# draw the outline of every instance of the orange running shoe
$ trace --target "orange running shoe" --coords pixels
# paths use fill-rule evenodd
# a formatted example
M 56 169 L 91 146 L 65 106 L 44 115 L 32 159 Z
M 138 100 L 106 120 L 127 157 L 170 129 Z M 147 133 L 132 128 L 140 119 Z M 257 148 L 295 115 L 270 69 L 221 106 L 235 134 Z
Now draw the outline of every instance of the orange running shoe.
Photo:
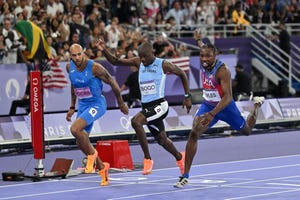
M 153 165 L 154 164 L 153 160 L 149 159 L 144 159 L 144 166 L 142 174 L 144 175 L 148 175 L 148 174 L 152 173 Z
M 95 154 L 89 155 L 87 157 L 87 161 L 85 169 L 85 173 L 90 173 L 94 172 L 94 166 L 96 157 L 97 159 L 98 153 L 96 149 L 94 153 Z
M 182 158 L 181 160 L 176 161 L 177 164 L 180 169 L 181 174 L 183 175 L 184 174 L 184 170 L 185 158 L 185 152 L 181 152 Z
M 104 164 L 104 168 L 100 170 L 99 170 L 98 174 L 100 175 L 102 180 L 101 181 L 100 185 L 103 186 L 107 186 L 109 183 L 109 177 L 108 173 L 110 166 L 110 164 L 106 162 L 102 163 Z

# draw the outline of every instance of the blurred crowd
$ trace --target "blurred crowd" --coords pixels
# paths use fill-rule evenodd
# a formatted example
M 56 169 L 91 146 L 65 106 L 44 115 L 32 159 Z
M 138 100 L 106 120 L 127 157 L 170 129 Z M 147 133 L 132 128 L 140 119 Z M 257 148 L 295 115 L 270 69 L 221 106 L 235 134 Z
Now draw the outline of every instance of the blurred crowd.
M 290 23 L 300 23 L 300 0 L 244 0 L 240 1 L 234 0 L 0 0 L 0 63 L 4 63 L 8 64 L 21 62 L 18 56 L 18 51 L 23 50 L 27 47 L 20 39 L 18 34 L 15 29 L 15 24 L 20 20 L 30 20 L 40 27 L 43 31 L 48 42 L 51 47 L 52 58 L 58 61 L 70 61 L 69 51 L 68 50 L 71 43 L 80 43 L 85 49 L 87 56 L 93 59 L 104 59 L 100 51 L 97 51 L 95 44 L 98 38 L 102 38 L 106 41 L 107 45 L 117 56 L 126 57 L 136 54 L 136 48 L 143 41 L 151 39 L 146 31 L 155 30 L 161 33 L 167 32 L 170 33 L 173 28 L 184 30 L 192 30 L 197 26 L 215 24 L 236 24 L 235 30 L 242 29 L 244 25 L 248 25 L 254 23 L 277 23 L 281 22 Z M 156 57 L 174 57 L 185 54 L 186 48 L 183 44 L 176 48 L 166 38 L 164 34 L 158 34 L 158 36 L 150 40 L 154 44 Z

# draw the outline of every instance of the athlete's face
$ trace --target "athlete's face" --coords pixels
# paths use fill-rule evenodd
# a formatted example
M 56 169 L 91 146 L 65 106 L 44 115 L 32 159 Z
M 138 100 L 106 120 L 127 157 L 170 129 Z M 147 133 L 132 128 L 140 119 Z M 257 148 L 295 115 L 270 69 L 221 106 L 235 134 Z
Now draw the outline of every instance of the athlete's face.
M 82 49 L 80 48 L 74 48 L 70 49 L 70 54 L 72 59 L 76 66 L 80 66 L 82 64 L 83 60 L 83 58 L 84 54 Z
M 200 55 L 200 60 L 202 67 L 206 69 L 206 70 L 210 70 L 215 66 L 213 66 L 215 62 L 216 58 L 216 56 L 213 50 L 214 49 L 208 48 L 203 48 L 202 50 L 201 48 Z
M 154 57 L 152 53 L 153 52 L 139 52 L 139 55 L 140 59 L 144 66 L 148 66 L 154 62 Z

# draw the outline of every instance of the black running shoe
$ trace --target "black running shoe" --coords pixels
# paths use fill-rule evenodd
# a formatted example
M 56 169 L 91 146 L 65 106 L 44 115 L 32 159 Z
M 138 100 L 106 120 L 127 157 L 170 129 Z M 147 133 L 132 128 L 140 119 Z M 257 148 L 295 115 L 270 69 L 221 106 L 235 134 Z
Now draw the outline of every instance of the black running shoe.
M 188 184 L 188 179 L 184 177 L 180 176 L 179 178 L 180 178 L 178 182 L 173 185 L 173 186 L 177 188 L 181 188 L 185 185 Z

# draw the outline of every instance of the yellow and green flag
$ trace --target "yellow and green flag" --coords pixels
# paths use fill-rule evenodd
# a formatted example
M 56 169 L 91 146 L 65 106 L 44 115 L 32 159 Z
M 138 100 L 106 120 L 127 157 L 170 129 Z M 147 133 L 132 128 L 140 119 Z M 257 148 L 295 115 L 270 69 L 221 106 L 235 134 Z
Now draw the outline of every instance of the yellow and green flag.
M 39 45 L 43 44 L 43 48 L 45 51 L 46 56 L 47 54 L 47 58 L 49 58 L 51 57 L 50 48 L 46 40 L 43 32 L 42 29 L 32 22 L 28 20 L 22 20 L 18 22 L 17 21 L 15 28 L 22 36 L 26 38 L 27 42 L 26 44 L 27 46 L 27 51 L 29 51 L 24 54 L 25 55 L 27 59 L 34 59 L 38 49 L 42 49 L 38 47 L 40 46 Z M 42 43 L 40 42 L 42 39 Z

